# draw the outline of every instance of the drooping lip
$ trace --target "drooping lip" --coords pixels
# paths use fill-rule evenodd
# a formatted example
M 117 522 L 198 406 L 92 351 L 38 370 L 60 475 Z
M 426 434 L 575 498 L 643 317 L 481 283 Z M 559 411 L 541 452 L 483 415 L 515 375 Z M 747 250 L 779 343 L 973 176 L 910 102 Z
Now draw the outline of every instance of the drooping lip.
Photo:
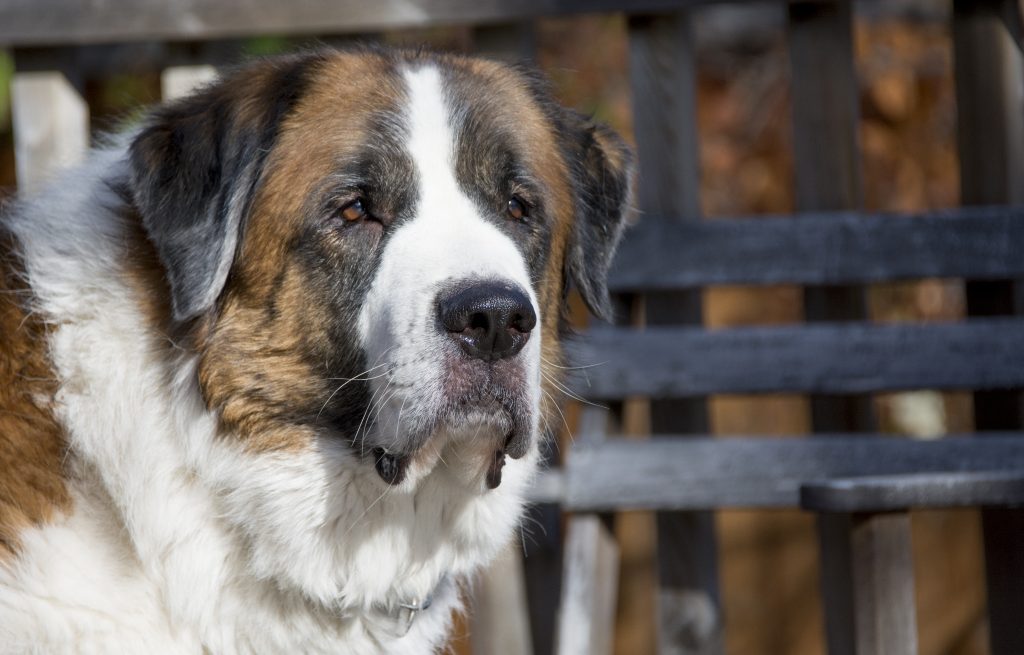
M 479 396 L 475 399 L 457 401 L 454 407 L 448 407 L 446 422 L 450 425 L 457 422 L 462 414 L 466 418 L 474 411 L 485 411 L 493 407 L 496 411 L 504 438 L 500 448 L 503 452 L 514 459 L 519 459 L 528 452 L 532 438 L 532 423 L 530 413 L 525 407 L 526 403 L 524 399 L 503 389 L 488 386 L 482 390 Z
M 435 433 L 443 429 L 470 431 L 476 426 L 485 425 L 492 436 L 493 445 L 487 464 L 485 479 L 488 489 L 494 489 L 500 485 L 502 469 L 506 461 L 506 456 L 518 459 L 526 455 L 532 442 L 532 421 L 524 400 L 503 391 L 485 388 L 472 396 L 453 399 L 438 409 L 433 417 L 408 439 L 409 448 L 391 450 L 379 445 L 372 448 L 371 453 L 375 469 L 379 477 L 389 485 L 401 484 L 411 463 Z

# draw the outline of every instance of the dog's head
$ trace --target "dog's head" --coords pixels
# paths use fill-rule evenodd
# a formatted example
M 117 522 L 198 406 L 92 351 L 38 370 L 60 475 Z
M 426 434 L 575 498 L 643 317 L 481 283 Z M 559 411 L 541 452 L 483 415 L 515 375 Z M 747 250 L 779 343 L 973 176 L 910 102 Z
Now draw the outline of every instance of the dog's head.
M 172 322 L 192 335 L 202 398 L 217 417 L 223 441 L 266 468 L 315 454 L 318 505 L 316 521 L 354 522 L 359 513 L 336 507 L 369 505 L 346 498 L 360 484 L 373 486 L 369 501 L 384 492 L 414 494 L 435 474 L 472 497 L 498 493 L 506 458 L 534 460 L 540 427 L 550 410 L 560 353 L 558 343 L 568 287 L 575 286 L 594 313 L 608 313 L 605 274 L 621 229 L 628 192 L 629 153 L 611 131 L 553 103 L 543 82 L 528 72 L 483 60 L 418 53 L 320 52 L 263 62 L 238 70 L 198 94 L 158 110 L 130 145 L 131 193 L 168 284 Z M 232 498 L 246 498 L 245 485 L 259 486 L 262 473 L 223 484 Z

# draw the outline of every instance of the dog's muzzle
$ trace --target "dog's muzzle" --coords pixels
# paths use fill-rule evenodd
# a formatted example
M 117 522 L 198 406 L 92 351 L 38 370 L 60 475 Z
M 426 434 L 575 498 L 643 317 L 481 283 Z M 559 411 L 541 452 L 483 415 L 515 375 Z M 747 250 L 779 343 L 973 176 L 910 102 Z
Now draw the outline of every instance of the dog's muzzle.
M 492 490 L 500 485 L 506 455 L 519 459 L 527 453 L 532 439 L 530 421 L 524 391 L 524 363 L 518 359 L 537 324 L 537 313 L 527 292 L 514 282 L 502 280 L 464 280 L 439 292 L 434 302 L 435 328 L 445 340 L 447 368 L 445 420 L 458 422 L 473 414 L 489 413 L 505 437 L 496 442 L 485 472 L 485 485 Z M 391 485 L 402 483 L 411 455 L 379 446 L 373 450 L 375 469 L 382 480 Z

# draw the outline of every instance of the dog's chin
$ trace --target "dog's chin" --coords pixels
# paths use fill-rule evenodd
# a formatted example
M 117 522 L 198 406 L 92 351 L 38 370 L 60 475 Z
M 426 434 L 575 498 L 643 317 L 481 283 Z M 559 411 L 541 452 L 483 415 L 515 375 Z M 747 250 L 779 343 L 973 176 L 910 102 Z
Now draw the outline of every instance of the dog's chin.
M 405 444 L 418 444 L 404 449 L 379 445 L 372 447 L 372 463 L 379 478 L 388 485 L 411 488 L 438 466 L 444 467 L 447 472 L 468 485 L 485 491 L 494 489 L 501 485 L 503 468 L 508 458 L 519 459 L 527 453 L 534 439 L 533 420 L 525 402 L 509 394 L 485 393 L 456 399 L 437 409 L 428 420 L 414 422 L 424 426 L 417 434 L 406 434 Z

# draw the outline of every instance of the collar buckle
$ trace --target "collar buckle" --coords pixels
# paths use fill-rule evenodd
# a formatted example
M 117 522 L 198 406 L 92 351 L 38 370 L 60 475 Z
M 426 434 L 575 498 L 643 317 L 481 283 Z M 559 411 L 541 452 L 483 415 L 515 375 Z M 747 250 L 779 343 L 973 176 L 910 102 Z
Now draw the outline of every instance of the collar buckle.
M 414 600 L 410 602 L 400 603 L 394 617 L 395 617 L 397 637 L 405 636 L 411 628 L 419 612 L 425 611 L 431 606 L 433 599 L 433 595 L 429 595 L 421 600 Z

